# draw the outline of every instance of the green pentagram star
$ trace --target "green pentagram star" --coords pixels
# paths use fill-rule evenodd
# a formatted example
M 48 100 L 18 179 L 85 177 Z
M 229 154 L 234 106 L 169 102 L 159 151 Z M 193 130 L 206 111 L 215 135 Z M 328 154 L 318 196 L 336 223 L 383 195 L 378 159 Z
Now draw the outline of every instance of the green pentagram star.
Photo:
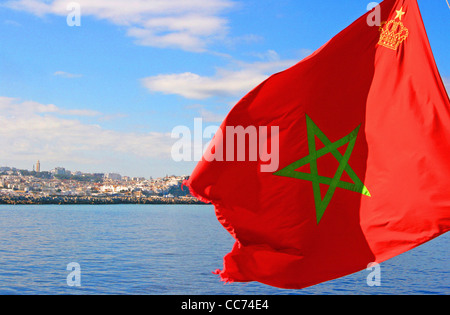
M 361 125 L 359 126 L 348 135 L 341 139 L 333 143 L 328 138 L 317 126 L 308 115 L 306 115 L 309 155 L 286 167 L 275 173 L 274 175 L 293 178 L 310 181 L 312 182 L 313 186 L 317 223 L 319 224 L 337 188 L 340 188 L 360 193 L 367 196 L 371 196 L 368 190 L 359 178 L 348 164 L 348 162 L 352 154 Z M 339 161 L 339 166 L 333 178 L 323 177 L 318 174 L 317 159 L 329 153 L 330 153 Z M 323 200 L 321 195 L 320 184 L 330 185 L 328 190 Z M 353 183 L 340 181 L 344 171 L 347 172 Z M 310 164 L 310 173 L 295 171 L 306 164 Z M 317 150 L 315 136 L 326 146 L 321 149 Z M 345 154 L 341 154 L 337 149 L 348 144 Z

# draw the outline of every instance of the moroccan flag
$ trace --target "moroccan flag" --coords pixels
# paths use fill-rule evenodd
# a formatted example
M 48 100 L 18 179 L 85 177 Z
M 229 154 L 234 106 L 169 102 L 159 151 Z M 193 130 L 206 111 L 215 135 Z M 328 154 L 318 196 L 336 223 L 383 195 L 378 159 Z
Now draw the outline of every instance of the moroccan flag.
M 381 26 L 369 26 L 370 12 L 360 18 L 313 54 L 291 68 L 272 76 L 248 94 L 232 109 L 187 183 L 195 196 L 214 205 L 218 219 L 236 240 L 233 250 L 224 258 L 224 268 L 218 272 L 224 281 L 237 282 L 256 281 L 276 287 L 298 289 L 347 275 L 365 269 L 372 262 L 380 263 L 426 242 L 448 231 L 450 226 L 450 102 L 434 60 L 416 0 L 385 0 L 380 4 Z

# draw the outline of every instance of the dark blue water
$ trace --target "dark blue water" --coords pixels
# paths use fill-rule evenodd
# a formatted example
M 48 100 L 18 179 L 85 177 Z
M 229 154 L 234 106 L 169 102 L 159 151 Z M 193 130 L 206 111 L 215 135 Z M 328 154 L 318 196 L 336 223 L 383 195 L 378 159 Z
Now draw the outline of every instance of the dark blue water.
M 221 294 L 422 294 L 450 294 L 450 269 L 448 255 L 450 248 L 450 235 L 446 234 L 432 241 L 381 265 L 381 287 L 368 287 L 366 280 L 370 272 L 365 270 L 355 274 L 302 290 L 283 290 L 256 283 L 224 285 L 211 271 L 222 267 L 222 257 L 231 250 L 233 240 L 217 221 L 212 206 L 189 206 L 121 205 L 117 206 L 0 206 L 0 294 L 180 294 L 184 295 Z M 81 268 L 81 287 L 71 287 L 67 285 L 67 264 L 77 262 Z

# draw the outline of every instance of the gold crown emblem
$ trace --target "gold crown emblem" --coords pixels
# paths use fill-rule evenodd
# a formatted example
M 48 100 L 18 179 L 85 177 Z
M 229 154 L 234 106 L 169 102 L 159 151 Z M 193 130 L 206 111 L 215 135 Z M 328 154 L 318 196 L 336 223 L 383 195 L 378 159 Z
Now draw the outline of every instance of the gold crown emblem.
M 380 34 L 381 32 L 380 38 L 378 44 L 385 47 L 393 50 L 397 50 L 401 43 L 406 40 L 409 34 L 409 30 L 405 27 L 401 21 L 390 20 L 389 22 L 383 22 L 380 27 Z

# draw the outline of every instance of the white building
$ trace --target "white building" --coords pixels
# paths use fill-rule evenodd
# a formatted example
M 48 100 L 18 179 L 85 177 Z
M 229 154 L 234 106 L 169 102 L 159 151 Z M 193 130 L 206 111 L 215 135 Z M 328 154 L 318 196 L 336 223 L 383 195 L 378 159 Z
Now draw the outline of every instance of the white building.
M 57 175 L 66 175 L 66 171 L 65 168 L 61 167 L 57 167 L 51 171 L 52 174 Z
M 115 173 L 107 173 L 106 175 L 105 173 L 105 177 L 106 179 L 117 180 L 121 180 L 122 178 L 123 177 L 119 174 Z

